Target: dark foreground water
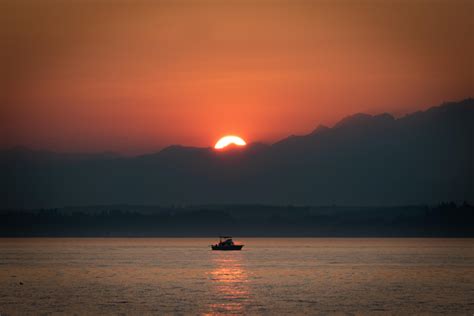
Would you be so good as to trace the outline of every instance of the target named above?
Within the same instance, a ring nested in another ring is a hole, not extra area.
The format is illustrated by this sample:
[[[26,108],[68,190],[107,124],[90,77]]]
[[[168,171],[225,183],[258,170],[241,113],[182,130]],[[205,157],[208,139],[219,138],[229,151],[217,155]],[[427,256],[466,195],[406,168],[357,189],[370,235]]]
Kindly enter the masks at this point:
[[[230,313],[261,314],[325,314],[329,313],[354,314],[397,314],[430,313],[472,315],[474,311],[474,239],[305,239],[247,238],[239,240],[246,245],[242,252],[211,252],[208,246],[214,239],[164,239],[70,239],[66,238],[48,239],[0,239],[0,315],[49,313],[72,314],[226,314]]]

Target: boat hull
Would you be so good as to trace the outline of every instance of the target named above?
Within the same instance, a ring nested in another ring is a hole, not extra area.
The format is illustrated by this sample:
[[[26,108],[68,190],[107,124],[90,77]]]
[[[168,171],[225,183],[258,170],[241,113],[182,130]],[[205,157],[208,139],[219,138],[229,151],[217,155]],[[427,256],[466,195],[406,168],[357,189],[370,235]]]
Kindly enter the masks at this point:
[[[211,246],[212,250],[228,251],[232,251],[241,250],[243,246],[244,245],[237,245],[227,246],[213,245]]]

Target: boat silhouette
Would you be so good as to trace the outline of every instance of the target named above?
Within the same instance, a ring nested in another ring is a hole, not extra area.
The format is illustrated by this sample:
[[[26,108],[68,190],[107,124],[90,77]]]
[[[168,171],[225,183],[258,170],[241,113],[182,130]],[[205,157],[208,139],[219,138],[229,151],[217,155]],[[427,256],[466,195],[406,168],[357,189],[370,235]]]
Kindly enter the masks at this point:
[[[219,243],[217,244],[211,245],[212,250],[224,250],[228,251],[231,250],[241,250],[244,245],[240,245],[234,244],[234,243],[231,236],[219,236]]]

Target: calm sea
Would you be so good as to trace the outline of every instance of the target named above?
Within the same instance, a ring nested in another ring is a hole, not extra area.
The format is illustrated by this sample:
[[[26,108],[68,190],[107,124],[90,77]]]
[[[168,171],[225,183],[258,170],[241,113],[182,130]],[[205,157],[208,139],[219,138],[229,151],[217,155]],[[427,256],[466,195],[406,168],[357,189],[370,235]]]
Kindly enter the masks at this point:
[[[242,252],[212,252],[208,246],[215,241],[211,238],[167,238],[80,239],[62,238],[52,239],[32,238],[28,239],[0,239],[0,315],[49,313],[72,314],[181,314],[206,315],[240,313],[255,315],[262,314],[282,315],[287,314],[409,314],[418,313],[461,314],[472,315],[474,311],[474,239],[355,239],[243,238],[236,240],[245,244]]]

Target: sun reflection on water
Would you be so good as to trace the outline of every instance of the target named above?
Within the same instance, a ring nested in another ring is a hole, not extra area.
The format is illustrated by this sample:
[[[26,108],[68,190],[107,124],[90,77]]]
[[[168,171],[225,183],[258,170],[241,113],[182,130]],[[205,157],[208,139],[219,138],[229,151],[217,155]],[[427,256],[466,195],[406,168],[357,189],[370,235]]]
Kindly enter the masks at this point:
[[[206,315],[232,314],[233,313],[239,314],[243,312],[245,306],[249,299],[250,295],[248,287],[248,275],[243,265],[244,254],[240,252],[214,252],[212,255],[212,261],[214,265],[214,269],[209,272],[209,276],[212,283],[212,287],[214,295],[209,306],[210,312]]]

